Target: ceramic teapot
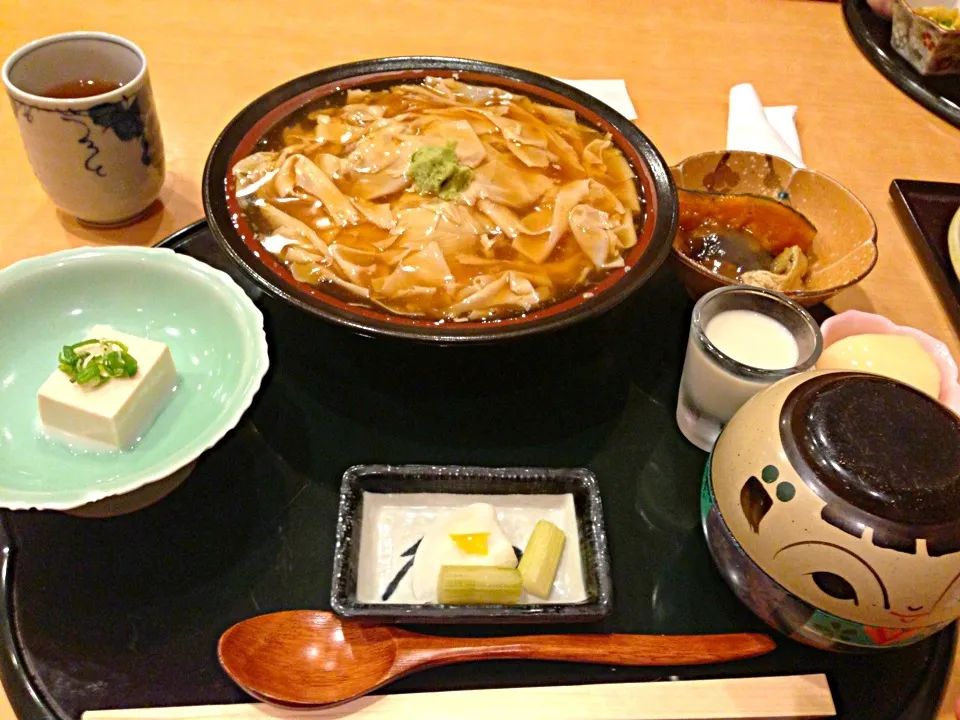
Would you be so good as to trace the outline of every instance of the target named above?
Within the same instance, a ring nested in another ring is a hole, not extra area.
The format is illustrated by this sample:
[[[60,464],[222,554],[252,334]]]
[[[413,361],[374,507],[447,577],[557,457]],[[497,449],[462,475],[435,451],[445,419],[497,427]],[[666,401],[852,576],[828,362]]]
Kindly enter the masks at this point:
[[[741,601],[769,625],[806,644],[830,650],[864,651],[913,643],[936,632],[960,616],[960,418],[933,399],[895,380],[860,373],[827,371],[805,373],[782,380],[749,400],[723,430],[707,463],[702,490],[701,512],[706,539],[719,570]]]

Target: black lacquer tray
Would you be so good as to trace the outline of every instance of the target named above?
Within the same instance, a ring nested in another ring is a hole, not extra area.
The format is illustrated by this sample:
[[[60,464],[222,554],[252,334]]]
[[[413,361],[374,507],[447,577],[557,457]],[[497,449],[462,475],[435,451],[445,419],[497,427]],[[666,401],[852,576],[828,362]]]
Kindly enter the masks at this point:
[[[934,286],[957,332],[960,333],[960,281],[952,265],[948,247],[948,229],[952,219],[960,208],[960,184],[897,179],[892,182],[889,190],[899,217],[922,262],[924,269]]]
[[[890,45],[891,21],[880,17],[873,12],[864,0],[842,0],[845,21],[854,40],[867,59],[891,82],[913,99],[954,126],[960,127],[960,76],[955,75],[939,76],[922,76]]]
[[[259,396],[236,430],[202,458],[188,480],[164,500],[134,514],[103,520],[83,519],[56,512],[0,512],[2,607],[0,614],[0,676],[20,718],[78,718],[85,709],[240,702],[248,699],[217,666],[216,639],[229,625],[255,614],[290,608],[328,607],[340,480],[348,466],[367,463],[415,463],[496,466],[587,467],[597,476],[601,492],[613,575],[615,609],[601,624],[562,626],[568,632],[696,633],[767,630],[734,597],[712,565],[699,523],[700,480],[706,456],[683,439],[674,425],[675,402],[692,303],[668,269],[663,269],[631,300],[596,320],[550,335],[501,346],[429,347],[357,336],[263,297],[227,262],[202,222],[173,235],[166,244],[231,272],[265,311],[272,367]],[[841,718],[909,720],[934,717],[957,639],[954,626],[917,645],[864,657],[823,653],[776,636],[779,648],[770,655],[741,663],[683,668],[620,668],[542,663],[497,662],[432,669],[395,683],[386,692],[495,687],[824,672],[828,675]],[[429,627],[413,629],[449,634],[495,634],[551,631],[552,627]]]

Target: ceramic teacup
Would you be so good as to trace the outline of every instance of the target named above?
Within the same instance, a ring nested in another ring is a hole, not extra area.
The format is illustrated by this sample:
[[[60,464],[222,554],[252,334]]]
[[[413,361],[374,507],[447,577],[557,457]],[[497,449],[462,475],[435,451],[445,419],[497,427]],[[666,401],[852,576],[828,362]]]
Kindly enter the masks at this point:
[[[144,54],[134,43],[116,36],[97,32],[74,32],[37,39],[14,52],[3,65],[2,74],[31,166],[47,194],[60,209],[86,223],[108,225],[122,224],[145,211],[158,196],[164,177],[163,146]],[[102,87],[109,91],[83,98],[83,84],[92,89]]]

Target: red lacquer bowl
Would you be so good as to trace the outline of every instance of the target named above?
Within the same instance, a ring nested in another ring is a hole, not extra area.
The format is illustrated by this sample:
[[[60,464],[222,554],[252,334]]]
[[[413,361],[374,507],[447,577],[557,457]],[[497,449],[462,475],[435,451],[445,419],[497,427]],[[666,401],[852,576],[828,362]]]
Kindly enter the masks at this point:
[[[545,76],[515,68],[474,60],[427,57],[402,57],[363,61],[329,68],[295,79],[264,94],[245,108],[227,126],[210,151],[203,178],[204,206],[212,231],[230,257],[267,292],[307,312],[365,334],[444,343],[490,342],[555,330],[604,313],[638,290],[656,271],[668,255],[677,224],[677,198],[670,171],[656,148],[632,123],[611,108],[575,88]],[[236,199],[231,169],[237,161],[256,151],[258,141],[304,106],[319,106],[335,102],[347,88],[384,88],[393,84],[416,82],[428,76],[447,77],[454,75],[466,83],[500,87],[544,103],[574,110],[582,121],[610,134],[633,167],[644,211],[637,233],[638,242],[625,259],[625,268],[612,270],[598,283],[583,292],[518,316],[483,322],[442,322],[398,316],[382,310],[351,305],[319,288],[296,281],[287,269],[260,246]]]

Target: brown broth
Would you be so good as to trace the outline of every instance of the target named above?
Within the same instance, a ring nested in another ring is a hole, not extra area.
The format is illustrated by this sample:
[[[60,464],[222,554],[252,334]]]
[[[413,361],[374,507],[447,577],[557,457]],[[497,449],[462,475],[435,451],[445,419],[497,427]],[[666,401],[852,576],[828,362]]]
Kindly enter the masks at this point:
[[[468,284],[479,275],[496,274],[511,270],[549,278],[550,294],[540,305],[553,304],[587,288],[604,277],[610,271],[595,268],[581,250],[571,232],[567,232],[543,263],[535,263],[505,242],[495,245],[488,263],[479,265],[465,264],[448,257],[450,271],[458,283]],[[390,232],[368,223],[338,231],[318,229],[316,205],[313,198],[304,193],[296,199],[278,198],[269,182],[258,194],[260,200],[270,203],[317,231],[321,238],[335,237],[337,244],[368,252],[379,252],[374,243],[390,240]],[[272,133],[257,149],[278,151],[291,146],[314,142],[316,119],[321,114],[335,119],[351,113],[358,103],[345,106],[300,111],[287,125]],[[458,111],[418,96],[412,98],[385,90],[368,93],[359,103],[386,108],[383,117],[388,119],[404,113],[420,112],[433,115],[463,117]],[[432,294],[391,302],[390,308],[401,314],[437,319],[449,317],[445,310],[457,301],[442,287]],[[606,136],[592,128],[581,124],[575,127],[552,125],[547,120],[540,120],[563,138],[580,158],[588,143]],[[589,175],[558,163],[534,171],[552,179],[558,188],[573,181],[590,177],[610,188],[616,184],[615,179],[602,173]],[[549,226],[555,189],[527,206],[511,208],[517,217],[536,227]],[[533,170],[510,153],[502,136],[485,135],[481,138],[502,153],[496,156],[514,172],[530,174]],[[372,201],[378,203],[390,203],[395,215],[405,209],[422,205],[426,198],[406,189]],[[344,157],[349,146],[329,141],[321,146],[309,146],[300,151],[316,163],[323,153]],[[241,203],[259,238],[270,233],[270,227],[253,202],[245,201]],[[518,111],[508,110],[507,117],[522,121],[525,113],[535,113],[535,104],[524,96],[512,96]],[[366,305],[373,305],[332,283],[323,280],[324,290],[348,302]],[[521,310],[498,308],[483,319],[494,319],[519,314]],[[332,177],[336,185],[349,197],[354,187],[343,178]],[[372,277],[384,277],[392,271],[382,264],[373,272]],[[633,214],[633,224],[638,234],[643,212]],[[491,233],[499,232],[498,225],[483,219]]]
[[[758,270],[769,270],[773,263],[774,257],[763,248],[756,238],[746,232],[712,225],[708,225],[689,232],[682,227],[678,229],[675,245],[686,256],[712,272],[733,280],[738,280],[746,272]]]
[[[98,79],[78,79],[60,83],[49,88],[40,94],[44,97],[58,99],[78,99],[91,97],[111,92],[122,87],[123,83]]]

